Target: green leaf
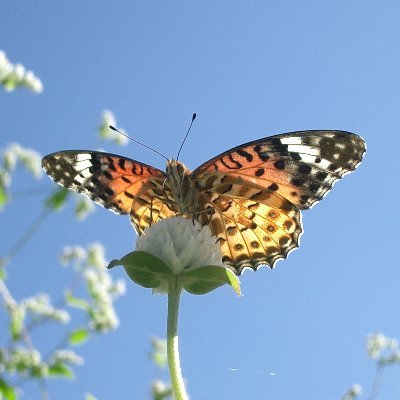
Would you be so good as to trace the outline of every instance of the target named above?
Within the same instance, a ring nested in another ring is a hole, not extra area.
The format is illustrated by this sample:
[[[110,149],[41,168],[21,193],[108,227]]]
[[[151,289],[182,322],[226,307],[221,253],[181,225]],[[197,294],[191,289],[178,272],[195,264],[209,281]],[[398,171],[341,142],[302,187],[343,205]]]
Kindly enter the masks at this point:
[[[7,383],[6,381],[1,378],[0,379],[0,393],[2,396],[0,396],[0,398],[3,398],[4,397],[5,400],[17,400],[17,394],[15,388],[8,384]]]
[[[86,310],[90,309],[90,305],[88,301],[74,297],[70,291],[66,291],[65,296],[67,304],[68,304],[74,307],[82,309],[88,311]]]
[[[7,202],[8,201],[8,197],[7,193],[2,185],[0,185],[0,210],[2,210]]]
[[[74,375],[71,369],[69,368],[64,364],[60,363],[57,363],[53,365],[50,365],[48,370],[49,374],[49,376],[60,376],[68,378],[72,378],[75,376]]]
[[[69,334],[69,336],[68,340],[70,345],[79,345],[85,342],[89,337],[89,333],[87,329],[85,328],[81,328],[79,329],[74,331]]]
[[[51,195],[46,199],[45,206],[49,208],[54,211],[56,211],[60,210],[63,205],[64,205],[69,194],[69,193],[68,189],[64,188],[59,188],[56,192]]]
[[[183,287],[190,293],[199,295],[201,294],[205,294],[225,284],[230,285],[239,296],[240,294],[240,281],[233,271],[228,268],[218,266],[214,266],[206,266],[194,269],[184,274]]]
[[[23,326],[24,318],[24,313],[19,309],[13,309],[13,310],[10,314],[10,319],[11,317],[10,324],[10,332],[13,339],[13,340],[17,340],[21,338]]]
[[[126,272],[132,281],[146,288],[157,288],[165,284],[169,277],[173,275],[173,272],[167,264],[157,257],[144,251],[135,251],[126,255],[119,260],[115,260],[111,261],[108,267],[109,269],[119,265],[123,265]]]
[[[98,399],[91,394],[89,393],[85,395],[85,400],[96,400]]]

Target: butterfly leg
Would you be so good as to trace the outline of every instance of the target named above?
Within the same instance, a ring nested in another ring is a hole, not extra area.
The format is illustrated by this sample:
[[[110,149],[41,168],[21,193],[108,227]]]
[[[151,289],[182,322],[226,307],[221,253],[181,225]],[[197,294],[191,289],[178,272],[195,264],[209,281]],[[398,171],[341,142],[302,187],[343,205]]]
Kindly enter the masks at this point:
[[[170,197],[168,192],[166,188],[166,183],[167,179],[166,177],[163,181],[162,188],[164,196],[167,201],[168,204],[166,204],[170,209],[170,210],[175,212],[177,217],[179,215],[175,208],[172,200]]]

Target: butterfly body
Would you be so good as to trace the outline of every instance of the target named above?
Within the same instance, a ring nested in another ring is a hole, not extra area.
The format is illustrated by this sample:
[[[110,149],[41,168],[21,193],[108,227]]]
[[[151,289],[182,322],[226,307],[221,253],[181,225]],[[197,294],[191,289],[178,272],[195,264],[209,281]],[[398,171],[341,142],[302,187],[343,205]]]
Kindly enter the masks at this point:
[[[302,228],[300,211],[311,207],[329,191],[336,180],[357,167],[365,151],[365,144],[362,138],[352,133],[340,131],[300,131],[270,137],[247,143],[220,154],[191,172],[178,160],[168,160],[165,172],[143,163],[113,154],[91,151],[63,151],[47,155],[42,162],[43,168],[57,183],[88,196],[97,203],[120,214],[130,214],[131,222],[140,235],[147,227],[161,219],[179,215],[198,220],[203,225],[208,225],[221,246],[223,261],[239,274],[246,266],[255,269],[262,264],[272,266],[279,258],[285,258],[290,251],[298,246]]]

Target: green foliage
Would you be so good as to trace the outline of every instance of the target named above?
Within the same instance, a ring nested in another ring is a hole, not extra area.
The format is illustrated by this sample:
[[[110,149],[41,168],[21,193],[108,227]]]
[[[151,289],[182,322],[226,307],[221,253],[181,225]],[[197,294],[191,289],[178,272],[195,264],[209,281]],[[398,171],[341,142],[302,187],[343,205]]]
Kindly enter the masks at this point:
[[[16,389],[12,386],[9,385],[5,380],[0,377],[0,395],[1,393],[0,399],[5,398],[3,399],[10,400],[17,400],[17,394]]]
[[[57,211],[61,209],[65,204],[67,199],[70,194],[70,193],[67,189],[59,187],[52,195],[51,195],[47,198],[45,203],[46,207],[47,207],[53,211]]]
[[[0,182],[0,210],[2,210],[7,202],[8,200],[8,196],[6,192],[5,188]]]
[[[91,394],[90,393],[85,395],[85,400],[97,400],[97,398]]]
[[[56,363],[55,365],[49,366],[48,371],[50,377],[62,377],[71,379],[75,376],[74,375],[71,369],[64,364],[62,363]]]
[[[129,253],[119,260],[114,260],[109,264],[108,269],[118,265],[123,265],[130,279],[136,283],[146,288],[158,289],[167,285],[167,279],[173,275],[173,271],[161,259],[143,251],[137,251]]]
[[[9,328],[11,337],[15,341],[19,340],[21,338],[23,327],[24,329],[24,322],[25,314],[22,308],[18,307],[14,306],[16,307],[11,306],[9,311],[10,321]]]
[[[69,344],[74,346],[82,344],[89,339],[89,332],[87,328],[80,328],[70,333],[69,336],[68,340]]]
[[[174,276],[174,271],[161,259],[149,253],[142,251],[135,251],[126,255],[119,260],[114,260],[109,264],[108,269],[118,265],[123,265],[126,272],[132,281],[146,288],[151,288],[161,292],[167,292],[168,284],[168,280]],[[193,294],[205,294],[225,284],[230,285],[239,296],[240,294],[240,283],[238,278],[228,267],[212,266],[205,266],[182,272],[183,280],[183,288]]]
[[[71,307],[79,308],[86,311],[90,309],[90,305],[88,301],[85,299],[76,298],[72,293],[70,290],[67,290],[65,294],[65,298],[68,305],[73,306]]]
[[[217,266],[204,266],[185,273],[183,281],[183,287],[190,293],[198,295],[205,294],[225,284],[230,285],[239,296],[240,294],[240,283],[238,277],[228,268]]]

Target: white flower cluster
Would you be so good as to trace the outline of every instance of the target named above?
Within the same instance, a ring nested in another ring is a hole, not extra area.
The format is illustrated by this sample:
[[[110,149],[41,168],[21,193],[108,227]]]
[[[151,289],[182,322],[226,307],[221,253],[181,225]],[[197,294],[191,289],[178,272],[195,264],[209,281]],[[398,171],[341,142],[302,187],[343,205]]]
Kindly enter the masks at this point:
[[[400,363],[400,356],[399,343],[397,340],[393,339],[387,337],[382,334],[370,334],[367,339],[367,349],[368,355],[382,365],[387,365],[391,364]]]
[[[16,373],[27,376],[40,377],[46,377],[54,366],[65,366],[66,364],[75,365],[79,365],[83,364],[83,359],[74,352],[69,350],[58,350],[51,354],[47,362],[43,361],[40,352],[35,349],[28,349],[21,346],[10,349],[0,348],[0,373],[16,374]]]
[[[116,127],[116,120],[112,112],[108,110],[104,110],[102,114],[102,118],[99,127],[98,126],[99,135],[101,139],[114,141],[117,145],[126,145],[128,142],[128,138],[124,136],[119,133],[114,131],[109,128],[110,125]],[[125,133],[123,129],[118,128],[121,132]]]
[[[117,328],[119,323],[117,316],[113,307],[113,300],[117,298],[125,293],[125,282],[121,280],[113,281],[108,271],[105,267],[107,264],[104,255],[104,247],[98,243],[88,245],[86,248],[79,246],[68,247],[64,248],[61,258],[62,264],[72,264],[84,277],[91,301],[89,316],[90,320],[90,327],[96,331],[104,333]]]
[[[13,91],[18,87],[26,87],[34,92],[39,93],[43,92],[43,87],[42,83],[38,77],[36,77],[32,71],[26,70],[24,66],[20,64],[13,65],[8,59],[4,51],[0,51],[0,84],[4,86],[5,90],[9,91]]]
[[[203,227],[198,221],[194,220],[193,221],[182,217],[175,217],[166,219],[160,221],[150,227],[145,229],[143,234],[138,237],[136,244],[136,250],[148,252],[164,261],[177,275],[185,270],[194,269],[198,267],[210,265],[223,266],[220,245],[216,242],[216,238],[212,235],[210,230],[207,226]]]
[[[68,350],[56,350],[51,356],[49,362],[51,364],[60,364],[60,363],[64,364],[64,363],[77,365],[81,365],[84,363],[84,359],[76,354],[74,351]]]
[[[43,376],[47,375],[48,367],[45,363],[42,362],[41,356],[40,352],[35,349],[27,349],[23,347],[19,346],[11,349],[10,350],[3,348],[0,349],[0,371],[5,371],[9,373],[22,373],[35,372],[36,376]]]
[[[27,311],[45,318],[54,320],[63,323],[67,323],[70,319],[70,315],[64,310],[57,309],[51,304],[50,297],[46,294],[39,294],[35,296],[26,299],[21,302],[22,307]]]
[[[5,187],[9,186],[11,182],[11,174],[15,169],[19,161],[35,178],[40,177],[42,173],[41,164],[41,155],[35,151],[31,149],[22,147],[19,143],[10,143],[5,149],[1,150],[2,156],[2,164],[0,168],[0,186]]]
[[[52,305],[48,296],[44,294],[37,294],[39,295],[25,299],[18,303],[13,300],[7,302],[6,306],[9,313],[11,334],[14,340],[22,337],[23,330],[26,326],[25,320],[28,314],[33,314],[41,319],[52,320],[63,323],[68,322],[70,318],[69,314],[64,310],[58,309]],[[32,320],[39,322],[38,318]]]
[[[362,392],[362,389],[360,385],[358,384],[354,384],[345,394],[342,398],[342,400],[353,400],[360,396]]]

